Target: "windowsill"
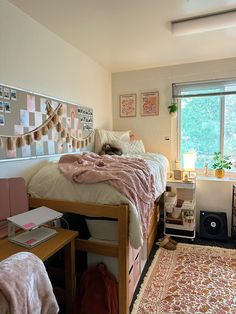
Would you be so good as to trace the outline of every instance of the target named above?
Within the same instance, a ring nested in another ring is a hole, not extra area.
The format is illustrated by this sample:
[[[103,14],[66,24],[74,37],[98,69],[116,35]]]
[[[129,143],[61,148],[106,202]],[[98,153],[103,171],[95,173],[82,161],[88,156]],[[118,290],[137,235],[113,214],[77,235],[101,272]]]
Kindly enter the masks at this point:
[[[224,178],[217,178],[213,176],[209,176],[197,175],[197,180],[202,181],[211,181],[226,182],[230,182],[235,181],[236,183],[236,176],[235,178],[233,177],[229,177],[225,176]]]

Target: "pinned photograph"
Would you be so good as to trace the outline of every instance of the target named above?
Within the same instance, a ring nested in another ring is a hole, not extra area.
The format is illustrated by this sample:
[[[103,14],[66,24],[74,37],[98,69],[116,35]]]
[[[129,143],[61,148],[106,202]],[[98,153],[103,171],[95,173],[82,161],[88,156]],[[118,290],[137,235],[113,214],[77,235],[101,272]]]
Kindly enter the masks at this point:
[[[78,129],[77,132],[77,137],[80,139],[82,139],[82,129]]]
[[[6,114],[7,113],[11,113],[11,106],[10,102],[4,102],[4,106]]]
[[[22,135],[24,132],[24,126],[20,125],[14,125],[14,134],[17,135]]]
[[[40,112],[36,112],[34,113],[34,117],[35,119],[34,124],[37,128],[39,126],[44,122],[42,120],[43,116],[42,118],[42,113]]]
[[[62,116],[65,117],[67,116],[67,105],[66,104],[62,104]]]
[[[54,141],[48,141],[47,145],[48,143],[48,154],[50,155],[55,154],[55,145]]]
[[[70,134],[72,137],[76,137],[76,131],[73,127],[73,130],[72,128]]]
[[[58,153],[64,153],[65,152],[64,143],[59,143],[58,146]]]
[[[43,113],[47,112],[46,111],[47,105],[51,105],[51,101],[47,99],[43,98],[40,98],[40,111]]]
[[[20,110],[20,124],[27,127],[28,125],[29,127],[29,112],[26,110]]]
[[[66,120],[66,127],[67,129],[71,129],[71,119],[69,116]]]
[[[120,113],[120,117],[135,117],[136,115],[136,101],[137,99],[136,94],[129,94],[125,95],[120,95],[119,99]]]
[[[36,149],[36,155],[43,155],[44,154],[44,150],[43,143],[42,141],[38,141],[34,144],[37,144],[35,145]]]
[[[4,110],[4,105],[2,101],[0,101],[0,112],[3,112]]]
[[[3,95],[3,88],[4,87],[0,86],[0,96],[2,99]]]
[[[74,129],[77,130],[78,130],[79,126],[79,120],[80,119],[76,118],[74,120]]]
[[[30,112],[35,112],[35,96],[33,95],[27,94],[27,110]]]
[[[22,157],[30,157],[31,155],[31,145],[24,145],[22,148]]]
[[[0,126],[4,126],[5,124],[5,119],[4,115],[0,115]]]
[[[146,116],[159,115],[159,93],[157,92],[143,92],[142,94],[141,92],[140,109],[140,113],[142,116]]]
[[[8,158],[15,158],[17,154],[16,155],[16,150],[14,147],[12,150],[8,150],[7,148],[6,154]]]
[[[69,153],[72,153],[73,149],[72,145],[70,144],[72,143],[66,143],[67,145],[66,144],[67,148],[67,152]]]
[[[58,102],[53,100],[51,102],[51,106],[54,111],[58,106]]]
[[[58,141],[59,137],[59,134],[55,128],[54,128],[52,129],[51,130],[51,135],[50,139],[54,141]]]
[[[71,119],[74,119],[76,116],[76,112],[77,106],[73,105],[71,105],[70,110],[70,115]]]
[[[6,87],[4,87],[3,94],[5,99],[10,99],[10,89]]]
[[[17,99],[17,93],[15,89],[11,89],[11,100],[16,101]]]

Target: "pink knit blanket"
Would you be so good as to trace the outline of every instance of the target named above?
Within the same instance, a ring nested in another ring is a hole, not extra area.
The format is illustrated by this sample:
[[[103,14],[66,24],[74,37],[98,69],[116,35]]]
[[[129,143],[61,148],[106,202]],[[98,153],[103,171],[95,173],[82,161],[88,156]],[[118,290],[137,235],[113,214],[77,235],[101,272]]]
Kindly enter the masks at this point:
[[[147,234],[146,233],[149,217],[150,210],[153,206],[154,200],[154,185],[153,178],[145,161],[141,159],[117,156],[104,155],[100,156],[94,153],[86,153],[84,154],[70,154],[62,156],[59,161],[59,170],[70,180],[79,183],[99,183],[101,182],[110,184],[114,187],[129,200],[135,205],[138,210],[140,219],[142,226],[143,235]]]
[[[23,252],[15,254],[4,260],[0,264],[0,313],[3,314],[7,313],[14,314],[58,314],[59,308],[53,292],[51,284],[43,262],[34,254],[27,252]]]

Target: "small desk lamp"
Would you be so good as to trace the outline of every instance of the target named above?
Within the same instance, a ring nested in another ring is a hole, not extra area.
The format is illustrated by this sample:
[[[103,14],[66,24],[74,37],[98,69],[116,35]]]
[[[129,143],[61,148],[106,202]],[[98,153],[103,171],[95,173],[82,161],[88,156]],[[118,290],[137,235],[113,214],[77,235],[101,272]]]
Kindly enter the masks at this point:
[[[186,175],[184,180],[186,181],[190,181],[192,180],[188,180],[191,178],[190,173],[192,171],[196,170],[195,169],[195,165],[196,153],[194,152],[187,152],[183,154],[184,164],[184,171],[190,172],[187,174],[189,175]]]

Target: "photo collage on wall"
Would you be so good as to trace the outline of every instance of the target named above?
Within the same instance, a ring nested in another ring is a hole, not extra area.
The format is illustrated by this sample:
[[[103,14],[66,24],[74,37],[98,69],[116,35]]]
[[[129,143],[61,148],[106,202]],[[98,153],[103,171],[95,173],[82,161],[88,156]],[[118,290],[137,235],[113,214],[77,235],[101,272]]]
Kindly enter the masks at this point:
[[[84,108],[79,106],[78,109],[79,118],[80,122],[83,126],[83,131],[90,131],[90,133],[93,129],[93,113],[92,109]]]
[[[32,157],[48,155],[55,155],[63,153],[68,153],[75,152],[89,145],[93,129],[93,110],[87,107],[62,101],[30,92],[2,85],[0,85],[0,160],[12,158],[17,158]]]
[[[11,113],[11,101],[16,101],[17,99],[17,93],[15,89],[11,89],[7,87],[0,86],[0,126],[4,126],[5,124],[5,114],[7,114]]]

